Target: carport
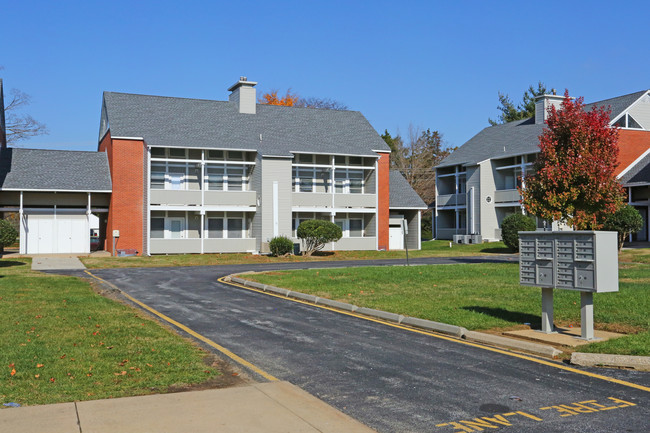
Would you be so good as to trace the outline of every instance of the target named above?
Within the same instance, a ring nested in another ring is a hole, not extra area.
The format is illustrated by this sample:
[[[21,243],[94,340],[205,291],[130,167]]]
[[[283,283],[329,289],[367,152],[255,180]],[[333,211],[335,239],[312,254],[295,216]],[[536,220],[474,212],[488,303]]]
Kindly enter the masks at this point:
[[[91,152],[4,148],[0,154],[0,213],[17,213],[20,227],[20,254],[51,254],[62,253],[77,254],[90,252],[90,216],[94,214],[100,218],[100,234],[105,234],[105,222],[110,202],[111,186],[110,174],[106,154],[101,152]],[[100,238],[99,244],[104,245]]]

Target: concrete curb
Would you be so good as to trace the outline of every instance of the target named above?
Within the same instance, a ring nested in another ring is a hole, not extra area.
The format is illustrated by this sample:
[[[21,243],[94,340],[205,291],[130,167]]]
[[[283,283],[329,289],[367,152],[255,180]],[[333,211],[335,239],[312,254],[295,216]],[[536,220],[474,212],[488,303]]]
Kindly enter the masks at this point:
[[[577,365],[591,367],[599,367],[597,366],[611,367],[628,368],[643,371],[650,371],[650,357],[640,356],[621,355],[601,354],[597,354],[574,352],[571,357],[571,363]]]
[[[467,340],[504,347],[512,349],[520,350],[551,358],[555,359],[560,356],[563,352],[549,345],[539,344],[521,340],[513,339],[496,335],[472,331],[467,331],[465,337]]]
[[[277,294],[285,297],[297,299],[346,311],[360,314],[389,322],[410,326],[453,336],[457,338],[469,340],[480,343],[494,345],[510,349],[519,350],[550,358],[556,358],[564,352],[551,346],[489,334],[467,330],[463,327],[411,317],[364,307],[359,307],[355,305],[339,301],[332,300],[259,283],[230,275],[223,279],[227,282],[231,281],[242,285]]]

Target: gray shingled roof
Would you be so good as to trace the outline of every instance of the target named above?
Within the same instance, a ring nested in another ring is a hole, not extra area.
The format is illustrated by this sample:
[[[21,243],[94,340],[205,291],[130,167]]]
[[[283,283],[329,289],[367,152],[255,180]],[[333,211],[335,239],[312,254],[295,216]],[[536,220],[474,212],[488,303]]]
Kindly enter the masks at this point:
[[[12,148],[6,148],[0,155],[0,189],[7,190],[41,190],[64,191],[111,191],[112,187],[107,156],[105,152],[70,151]]]
[[[636,164],[627,172],[620,178],[620,182],[624,185],[639,184],[648,184],[650,181],[650,153],[648,153],[643,159]]]
[[[452,153],[439,164],[437,168],[458,165],[474,165],[483,160],[508,157],[525,154],[535,153],[539,152],[539,137],[546,125],[542,124],[535,124],[534,118],[531,118],[485,128]],[[586,109],[590,110],[594,107],[611,107],[610,119],[614,119],[645,93],[647,89],[631,94],[596,102],[585,104]]]
[[[389,148],[361,113],[354,111],[348,111],[264,105],[257,104],[257,114],[240,114],[233,102],[179,98],[104,92],[104,108],[112,137],[142,137],[149,146],[180,147],[222,148],[259,150],[263,155],[291,156],[291,151],[376,156],[373,150],[389,151]]]
[[[389,199],[389,208],[399,209],[400,208],[421,208],[426,209],[427,207],[425,203],[410,185],[401,173],[397,170],[390,170],[389,185],[390,190]]]

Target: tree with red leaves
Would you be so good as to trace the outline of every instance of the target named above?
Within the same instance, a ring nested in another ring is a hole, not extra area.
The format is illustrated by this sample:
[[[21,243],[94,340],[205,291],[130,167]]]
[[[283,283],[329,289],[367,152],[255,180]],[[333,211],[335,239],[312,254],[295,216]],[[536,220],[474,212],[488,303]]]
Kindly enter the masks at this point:
[[[535,163],[535,174],[525,178],[525,186],[521,191],[523,205],[528,213],[549,220],[564,222],[578,230],[596,230],[602,228],[605,218],[615,212],[623,205],[624,197],[623,187],[617,182],[615,175],[618,152],[618,128],[609,126],[610,112],[602,107],[585,111],[582,97],[574,101],[568,95],[567,89],[560,110],[550,107],[547,125],[540,137],[540,153]]]

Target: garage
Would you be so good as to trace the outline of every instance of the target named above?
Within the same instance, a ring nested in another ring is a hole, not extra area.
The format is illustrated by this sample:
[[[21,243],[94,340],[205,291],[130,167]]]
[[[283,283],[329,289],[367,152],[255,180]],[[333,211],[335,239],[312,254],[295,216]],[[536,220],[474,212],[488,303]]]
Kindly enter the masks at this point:
[[[20,227],[20,254],[88,254],[91,250],[91,218],[99,223],[93,225],[95,246],[103,244],[112,188],[108,161],[105,153],[97,152],[5,148],[0,150],[0,213],[17,215]]]
[[[75,253],[90,253],[90,232],[88,218],[83,210],[62,213],[46,212],[32,212],[24,214],[24,219],[21,229],[25,231],[22,237],[26,245],[25,254]]]

